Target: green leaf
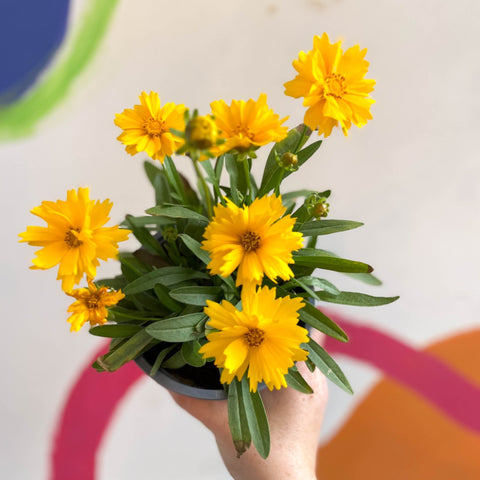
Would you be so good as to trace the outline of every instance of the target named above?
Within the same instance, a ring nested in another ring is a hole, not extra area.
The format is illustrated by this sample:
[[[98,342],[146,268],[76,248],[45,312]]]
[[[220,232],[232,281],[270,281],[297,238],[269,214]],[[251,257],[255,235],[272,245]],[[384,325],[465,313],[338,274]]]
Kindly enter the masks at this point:
[[[161,205],[164,203],[172,202],[170,201],[172,200],[167,178],[166,177],[164,171],[158,168],[149,162],[145,161],[144,164],[144,168],[148,178],[150,182],[154,188],[156,205]]]
[[[90,328],[89,333],[96,336],[114,338],[123,338],[132,336],[144,328],[139,325],[130,325],[103,325],[97,326]]]
[[[308,384],[303,377],[298,371],[297,366],[292,366],[285,377],[288,386],[297,390],[302,393],[309,394],[313,393],[313,390]]]
[[[313,193],[317,192],[313,190],[302,189],[300,190],[293,191],[291,192],[287,192],[282,194],[282,200],[286,202],[294,200],[298,198],[303,197],[301,198],[307,197]]]
[[[259,191],[257,196],[263,196],[275,187],[275,179],[278,175],[278,171],[282,170],[277,163],[276,158],[277,155],[281,157],[284,153],[288,152],[297,153],[297,157],[300,152],[298,151],[308,139],[312,132],[309,128],[302,124],[301,124],[288,132],[287,137],[281,141],[275,144],[270,152],[266,162]],[[283,176],[285,178],[293,172],[285,171]],[[305,157],[301,164],[299,157],[299,166],[306,161]],[[304,153],[303,158],[308,154]]]
[[[338,365],[326,351],[312,339],[307,343],[300,346],[309,352],[309,358],[326,377],[338,386],[348,393],[353,394],[353,391],[349,383],[344,374]]]
[[[175,353],[163,363],[163,368],[170,369],[177,369],[183,367],[186,363],[185,359],[184,359],[181,351],[180,350]]]
[[[183,343],[181,349],[181,353],[187,364],[195,367],[199,367],[203,366],[206,362],[202,355],[197,352],[201,346],[199,342],[195,338],[195,340]]]
[[[253,443],[261,457],[265,459],[268,457],[270,450],[270,436],[268,420],[262,400],[258,391],[254,392],[249,392],[249,381],[246,375],[244,375],[241,382],[242,394],[247,421]]]
[[[305,255],[300,251],[293,254],[295,265],[311,267],[312,268],[318,268],[340,272],[357,273],[369,273],[373,271],[372,267],[364,263],[323,254],[319,251],[314,251],[314,255]]]
[[[250,447],[251,441],[251,436],[248,424],[244,405],[241,385],[235,377],[228,387],[228,401],[227,405],[228,411],[228,417],[230,430],[235,448],[237,452],[237,457],[239,457]]]
[[[170,345],[160,351],[152,367],[150,372],[150,376],[154,376],[160,367],[161,367],[162,363],[166,357],[173,349],[177,345]]]
[[[378,286],[382,285],[382,281],[372,274],[368,273],[360,273],[356,274],[352,273],[347,273],[346,275],[350,276],[350,277],[369,285]]]
[[[317,140],[319,141],[314,142],[298,152],[297,154],[298,162],[298,166],[302,165],[313,156],[320,147],[322,143],[322,140]]]
[[[142,245],[144,249],[153,254],[158,254],[165,258],[165,253],[163,249],[158,240],[153,237],[149,231],[149,230],[144,227],[140,227],[135,224],[130,215],[126,215],[126,222],[136,238]]]
[[[303,276],[305,277],[300,277],[296,280],[301,282],[302,284],[319,288],[333,295],[338,295],[340,292],[332,283],[327,280],[311,276]],[[295,284],[291,281],[290,281],[282,285],[285,288],[289,288]]]
[[[165,156],[163,165],[166,176],[170,185],[173,189],[177,195],[182,204],[187,205],[189,202],[186,192],[185,186],[176,168],[175,164],[172,160],[170,156]]]
[[[204,223],[209,223],[208,218],[188,208],[181,206],[156,206],[146,210],[146,213],[156,216],[172,218],[179,218],[195,220]]]
[[[146,322],[149,321],[156,321],[161,320],[164,316],[164,312],[159,312],[155,313],[151,312],[132,310],[125,308],[121,307],[117,306],[111,308],[110,311],[114,313],[116,321],[119,322],[136,321]]]
[[[156,284],[154,288],[155,293],[160,302],[167,308],[171,311],[176,313],[180,313],[183,309],[183,305],[177,302],[170,297],[169,293],[170,289],[164,285],[160,284]]]
[[[143,275],[127,285],[123,291],[126,295],[134,294],[154,288],[155,285],[160,284],[169,287],[188,280],[197,279],[208,279],[211,277],[206,273],[183,267],[175,266],[170,266],[157,269]]]
[[[102,371],[106,371],[113,372],[129,361],[135,358],[148,346],[152,343],[152,337],[147,333],[145,329],[142,329],[130,338],[124,343],[120,344],[116,349],[99,358],[95,363],[96,368]]]
[[[146,331],[151,337],[168,342],[185,342],[197,339],[202,336],[204,336],[204,332],[199,331],[198,325],[202,323],[206,318],[206,316],[203,312],[199,312],[165,319],[161,321],[156,322],[146,327]]]
[[[337,220],[324,219],[320,220],[306,222],[300,225],[295,225],[294,230],[301,232],[304,236],[308,236],[325,235],[349,230],[357,228],[363,225],[363,223],[359,222],[343,220]]]
[[[208,264],[211,260],[209,255],[207,251],[206,251],[201,248],[201,244],[190,236],[186,234],[179,234],[179,236],[190,251],[196,255],[204,264]]]
[[[225,164],[230,180],[230,187],[231,197],[234,203],[239,207],[242,203],[242,202],[238,194],[239,191],[242,191],[244,196],[246,188],[246,185],[243,185],[243,191],[240,184],[239,172],[242,165],[236,159],[234,155],[230,154],[225,154]]]
[[[190,287],[182,287],[171,290],[170,295],[173,299],[188,305],[206,306],[206,300],[218,301],[221,297],[224,290],[220,287],[212,286],[192,286]]]
[[[348,342],[348,338],[345,332],[334,322],[314,306],[307,302],[300,311],[300,320],[325,334],[344,342]]]
[[[389,304],[397,300],[400,296],[388,297],[382,297],[372,296],[365,294],[353,292],[340,292],[340,294],[334,296],[326,292],[316,292],[320,300],[327,302],[339,304],[358,306],[365,306],[369,307],[378,306]]]
[[[129,216],[131,222],[137,227],[143,227],[152,226],[156,227],[175,224],[174,220],[165,217],[147,216],[141,216],[137,217]],[[126,226],[128,226],[127,222],[121,222]]]

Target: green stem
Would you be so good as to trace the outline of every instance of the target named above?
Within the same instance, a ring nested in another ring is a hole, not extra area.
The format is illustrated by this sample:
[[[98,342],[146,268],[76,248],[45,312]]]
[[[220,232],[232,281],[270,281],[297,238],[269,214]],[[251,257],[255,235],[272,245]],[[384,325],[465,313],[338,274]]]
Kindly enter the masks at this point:
[[[247,184],[247,188],[246,197],[248,192],[248,204],[251,204],[253,201],[253,196],[252,185],[250,175],[250,171],[248,161],[248,157],[246,157],[243,161],[244,170],[246,183]]]
[[[198,165],[198,160],[192,158],[192,161],[197,177],[199,188],[203,193],[203,197],[206,203],[206,209],[208,218],[212,218],[213,214],[213,198],[200,169]]]

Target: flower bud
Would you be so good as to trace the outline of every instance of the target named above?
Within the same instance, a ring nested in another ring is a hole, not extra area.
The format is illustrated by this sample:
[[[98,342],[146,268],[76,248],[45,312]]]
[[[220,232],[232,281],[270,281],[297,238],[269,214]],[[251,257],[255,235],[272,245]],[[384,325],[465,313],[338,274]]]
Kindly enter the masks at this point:
[[[298,170],[298,159],[297,155],[290,152],[285,152],[281,157],[277,159],[277,161],[280,167],[288,171],[293,171],[291,172]]]
[[[186,125],[185,135],[186,143],[198,149],[208,149],[216,144],[218,132],[215,124],[209,116],[199,116],[194,118]]]
[[[321,196],[316,193],[309,195],[305,202],[305,205],[310,214],[314,217],[318,219],[327,216],[329,211],[329,204],[327,201],[327,197]]]
[[[172,226],[168,227],[165,227],[162,232],[162,235],[165,240],[169,243],[175,243],[178,237],[178,232],[176,227]]]

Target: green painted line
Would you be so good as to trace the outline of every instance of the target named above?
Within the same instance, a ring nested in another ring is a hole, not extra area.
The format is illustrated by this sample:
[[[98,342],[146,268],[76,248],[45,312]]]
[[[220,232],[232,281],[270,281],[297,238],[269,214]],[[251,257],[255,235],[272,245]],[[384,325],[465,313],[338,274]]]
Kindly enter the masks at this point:
[[[41,119],[54,110],[65,98],[70,91],[74,81],[92,59],[101,42],[109,24],[119,0],[89,0],[77,31],[71,41],[67,43],[67,54],[61,61],[48,72],[43,80],[22,98],[13,104],[0,110],[0,140],[9,140],[29,136],[35,131],[35,127]]]

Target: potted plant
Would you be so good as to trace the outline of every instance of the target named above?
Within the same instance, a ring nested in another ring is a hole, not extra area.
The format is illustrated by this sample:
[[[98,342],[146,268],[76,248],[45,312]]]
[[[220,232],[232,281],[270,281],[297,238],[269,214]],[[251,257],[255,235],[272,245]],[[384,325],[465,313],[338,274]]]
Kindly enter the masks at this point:
[[[328,218],[330,190],[309,190],[285,191],[283,181],[302,167],[319,149],[324,139],[310,140],[314,132],[327,138],[338,125],[346,135],[352,124],[362,127],[370,119],[371,93],[375,82],[364,78],[369,65],[358,45],[343,52],[340,43],[331,44],[326,34],[314,38],[313,49],[292,62],[298,76],[285,84],[287,96],[302,97],[307,108],[303,124],[290,129],[269,106],[263,93],[255,100],[213,101],[208,116],[172,103],[161,104],[157,92],[141,93],[139,104],[116,115],[115,124],[123,130],[118,139],[124,143],[128,154],[146,153],[155,163],[144,162],[144,168],[155,194],[155,201],[142,216],[127,215],[121,226],[105,227],[112,203],[90,200],[88,188],[68,191],[66,201],[45,202],[31,211],[47,222],[47,227],[27,227],[20,240],[39,247],[33,268],[44,269],[59,265],[58,276],[66,293],[76,299],[69,308],[71,329],[75,331],[90,322],[90,333],[111,338],[110,350],[92,365],[100,372],[112,372],[132,360],[166,387],[185,394],[207,398],[228,398],[231,435],[240,455],[253,442],[262,457],[269,456],[268,422],[258,389],[294,388],[306,394],[313,392],[296,368],[296,362],[305,361],[312,372],[316,367],[343,390],[353,391],[341,370],[324,349],[310,337],[309,329],[316,329],[340,341],[347,341],[347,335],[313,303],[328,302],[352,305],[384,305],[398,297],[374,297],[360,293],[342,291],[324,277],[324,271],[344,272],[377,284],[368,264],[343,258],[317,247],[318,237],[357,228],[362,223]],[[188,156],[197,175],[197,188],[192,188],[178,170],[172,154]],[[98,261],[116,257],[121,264],[121,275],[96,281]],[[118,252],[118,243],[125,239],[132,234],[142,246],[131,252]],[[262,178],[255,178],[251,169],[255,161],[264,165]],[[263,161],[256,156],[269,145],[269,153]],[[74,289],[85,278],[88,286]]]

